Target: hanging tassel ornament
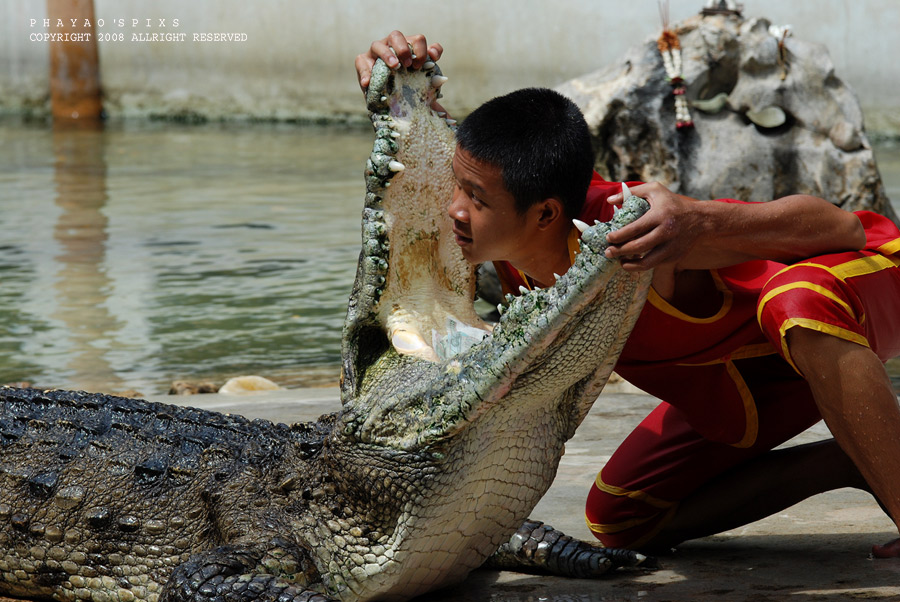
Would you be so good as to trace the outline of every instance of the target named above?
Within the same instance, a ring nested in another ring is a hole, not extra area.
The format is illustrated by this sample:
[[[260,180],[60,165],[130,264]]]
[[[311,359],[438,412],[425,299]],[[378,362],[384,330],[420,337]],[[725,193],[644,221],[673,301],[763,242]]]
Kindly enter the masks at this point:
[[[677,34],[665,27],[657,41],[657,45],[662,58],[665,71],[667,75],[667,80],[672,86],[672,93],[675,99],[676,128],[680,129],[692,127],[693,123],[685,96],[686,88],[682,73],[682,60],[680,44]]]

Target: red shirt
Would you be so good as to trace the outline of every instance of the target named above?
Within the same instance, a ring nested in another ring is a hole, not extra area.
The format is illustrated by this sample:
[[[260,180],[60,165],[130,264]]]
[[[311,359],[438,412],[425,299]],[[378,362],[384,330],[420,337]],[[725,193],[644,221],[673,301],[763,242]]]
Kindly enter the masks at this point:
[[[757,321],[757,304],[762,286],[786,265],[773,261],[755,260],[708,272],[710,286],[699,286],[694,292],[709,305],[709,294],[718,296],[717,310],[702,316],[689,314],[677,309],[651,289],[646,303],[617,363],[616,370],[622,377],[647,392],[670,403],[683,412],[692,426],[706,438],[741,447],[751,446],[756,439],[757,423],[755,403],[743,375],[734,362],[743,359],[775,355],[777,351],[764,336]],[[608,197],[621,191],[621,184],[608,182],[594,174],[579,220],[592,224],[594,220],[607,221],[612,218],[612,206],[606,202]],[[897,229],[890,220],[871,212],[858,212],[869,237],[868,249],[900,245]],[[494,262],[505,292],[517,294],[520,286],[530,287],[524,275],[507,262]],[[731,199],[720,199],[719,202],[742,203]]]

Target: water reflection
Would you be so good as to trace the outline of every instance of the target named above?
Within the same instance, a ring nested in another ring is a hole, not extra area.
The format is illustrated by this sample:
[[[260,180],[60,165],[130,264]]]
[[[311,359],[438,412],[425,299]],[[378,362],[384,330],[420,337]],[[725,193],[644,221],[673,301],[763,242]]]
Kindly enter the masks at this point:
[[[0,279],[0,383],[27,380],[46,386],[163,392],[174,379],[223,379],[256,372],[286,386],[334,385],[338,379],[341,326],[358,255],[362,170],[371,142],[369,132],[302,129],[295,126],[218,127],[187,128],[149,124],[108,127],[104,132],[51,132],[43,127],[3,124],[4,145],[0,145]]]
[[[61,209],[53,233],[61,251],[54,258],[60,265],[54,286],[58,308],[50,316],[60,321],[64,328],[59,334],[70,341],[65,361],[71,383],[88,390],[122,390],[124,383],[106,358],[108,346],[103,343],[111,340],[120,323],[109,313],[106,304],[112,284],[105,270],[108,217],[102,211],[108,199],[106,183],[105,136],[100,128],[70,129],[55,128],[52,135],[56,205]]]

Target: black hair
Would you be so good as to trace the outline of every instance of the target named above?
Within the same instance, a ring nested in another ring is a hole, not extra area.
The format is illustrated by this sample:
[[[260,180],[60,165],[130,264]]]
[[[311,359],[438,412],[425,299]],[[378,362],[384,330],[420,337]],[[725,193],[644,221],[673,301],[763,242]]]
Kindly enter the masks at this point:
[[[535,203],[546,198],[558,198],[569,218],[577,217],[580,213],[593,172],[594,156],[588,127],[580,110],[571,100],[552,90],[544,88],[526,88],[490,100],[471,113],[458,127],[456,136],[458,145],[475,159],[500,168],[505,186],[515,199],[517,212],[523,213]]]

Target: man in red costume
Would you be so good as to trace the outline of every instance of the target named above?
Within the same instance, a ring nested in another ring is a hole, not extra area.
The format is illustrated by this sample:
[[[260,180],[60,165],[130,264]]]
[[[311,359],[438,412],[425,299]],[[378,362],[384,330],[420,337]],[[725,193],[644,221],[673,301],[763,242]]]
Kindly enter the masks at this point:
[[[848,213],[810,195],[793,195],[762,204],[726,199],[705,203],[673,193],[658,183],[630,183],[633,193],[648,200],[652,209],[637,221],[609,235],[607,257],[620,259],[625,270],[654,270],[651,293],[615,369],[621,376],[663,401],[624,441],[598,476],[588,496],[586,519],[591,530],[606,546],[657,550],[763,518],[813,494],[848,485],[872,492],[900,529],[900,408],[882,361],[900,354],[900,233],[890,220],[869,212]],[[607,221],[622,200],[621,186],[594,175],[589,133],[580,112],[570,101],[549,90],[525,89],[488,101],[460,125],[453,165],[457,184],[448,210],[461,251],[471,263],[493,262],[506,292],[551,285],[573,262],[579,232],[571,222]],[[360,87],[366,88],[375,58],[381,58],[390,66],[419,66],[442,55],[442,46],[395,31],[356,58]],[[831,440],[774,451],[772,449],[823,418],[835,437]],[[877,557],[900,557],[900,539],[872,548]]]

